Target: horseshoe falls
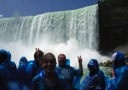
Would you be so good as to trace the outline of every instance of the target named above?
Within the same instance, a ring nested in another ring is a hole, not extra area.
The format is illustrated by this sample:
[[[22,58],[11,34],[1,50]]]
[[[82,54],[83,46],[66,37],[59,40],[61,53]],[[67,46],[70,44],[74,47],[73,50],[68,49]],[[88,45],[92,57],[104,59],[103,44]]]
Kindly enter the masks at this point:
[[[5,49],[11,52],[12,56],[12,60],[14,60],[18,65],[19,60],[21,56],[26,56],[29,60],[33,59],[33,55],[35,51],[35,48],[39,48],[46,53],[48,52],[52,52],[56,57],[61,53],[62,53],[66,54],[67,58],[70,58],[72,66],[73,65],[78,63],[77,58],[77,56],[81,55],[85,62],[86,63],[88,63],[89,59],[94,58],[99,59],[101,60],[98,61],[102,61],[101,59],[106,59],[106,57],[99,54],[97,50],[99,45],[99,35],[98,14],[98,4],[86,7],[74,10],[63,11],[57,12],[52,12],[38,15],[34,16],[18,17],[4,18],[0,18],[0,47],[1,49]]]

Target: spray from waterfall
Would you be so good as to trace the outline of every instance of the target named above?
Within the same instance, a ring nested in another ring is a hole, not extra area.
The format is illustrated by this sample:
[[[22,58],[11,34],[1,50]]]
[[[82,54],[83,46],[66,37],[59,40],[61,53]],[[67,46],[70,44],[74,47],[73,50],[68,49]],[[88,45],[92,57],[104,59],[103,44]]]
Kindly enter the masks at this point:
[[[89,59],[94,58],[98,59],[98,61],[104,61],[109,59],[108,57],[102,56],[98,53],[99,40],[99,36],[98,15],[98,4],[79,9],[75,10],[64,11],[58,12],[47,13],[35,16],[31,16],[14,18],[1,18],[0,21],[0,48],[8,50],[12,53],[12,60],[14,60],[18,65],[19,60],[21,56],[26,56],[29,60],[33,59],[33,55],[35,51],[35,48],[39,48],[45,52],[45,53],[50,52],[54,53],[57,58],[58,54],[63,53],[71,60],[71,64],[77,66],[78,61],[77,60],[77,56],[81,55],[83,58],[83,64],[87,64],[89,60]]]

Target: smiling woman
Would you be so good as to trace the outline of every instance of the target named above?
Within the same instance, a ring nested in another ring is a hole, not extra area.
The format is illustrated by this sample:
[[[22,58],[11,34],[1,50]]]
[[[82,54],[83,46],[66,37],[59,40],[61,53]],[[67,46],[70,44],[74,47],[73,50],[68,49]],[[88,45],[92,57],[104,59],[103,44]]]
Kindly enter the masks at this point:
[[[70,89],[66,81],[61,77],[60,76],[55,69],[56,65],[56,61],[55,57],[52,53],[48,53],[44,55],[44,60],[42,64],[42,66],[44,70],[44,71],[42,70],[41,74],[38,74],[37,77],[36,75],[32,81],[32,90],[70,90]]]

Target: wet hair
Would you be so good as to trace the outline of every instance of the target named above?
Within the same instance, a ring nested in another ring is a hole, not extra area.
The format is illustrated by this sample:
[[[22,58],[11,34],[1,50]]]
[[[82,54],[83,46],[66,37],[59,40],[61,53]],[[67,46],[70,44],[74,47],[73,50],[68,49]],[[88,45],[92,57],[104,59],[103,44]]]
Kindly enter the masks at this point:
[[[56,63],[56,59],[53,53],[46,53],[44,56],[44,60],[42,61],[45,61],[48,57],[52,57],[52,58]]]
[[[36,55],[39,54],[43,56],[44,56],[44,52],[40,50],[39,50],[35,52],[34,55],[34,59],[36,59]]]

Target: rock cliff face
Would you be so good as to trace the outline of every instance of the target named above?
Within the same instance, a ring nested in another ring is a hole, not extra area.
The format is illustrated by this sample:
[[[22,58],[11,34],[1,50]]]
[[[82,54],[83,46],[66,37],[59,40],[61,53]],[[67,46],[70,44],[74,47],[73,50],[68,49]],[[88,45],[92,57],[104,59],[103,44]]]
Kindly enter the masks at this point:
[[[100,34],[99,32],[100,38],[100,42],[99,49],[104,55],[107,52],[120,51],[124,52],[124,53],[128,52],[127,48],[126,50],[128,43],[128,0],[103,0],[105,1],[100,1],[98,2],[99,6],[99,22]]]

